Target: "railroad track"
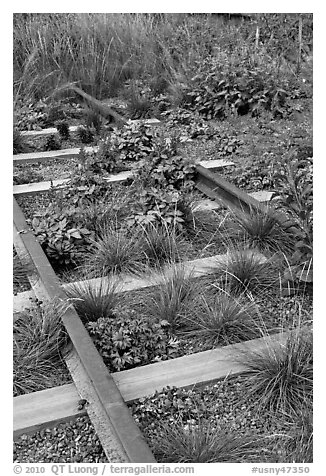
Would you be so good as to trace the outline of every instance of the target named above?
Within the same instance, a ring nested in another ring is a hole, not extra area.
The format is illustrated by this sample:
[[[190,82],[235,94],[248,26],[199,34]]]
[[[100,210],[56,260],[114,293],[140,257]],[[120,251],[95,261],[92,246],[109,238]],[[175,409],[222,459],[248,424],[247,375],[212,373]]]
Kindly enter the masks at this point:
[[[168,385],[173,385],[185,387],[199,383],[207,383],[222,378],[231,373],[237,374],[245,370],[236,357],[243,347],[260,349],[266,347],[266,339],[259,339],[175,359],[125,371],[110,374],[73,306],[69,306],[61,319],[71,342],[71,351],[64,357],[73,380],[73,384],[20,396],[14,398],[14,439],[25,433],[29,433],[81,415],[87,412],[98,436],[109,461],[139,463],[156,462],[154,457],[128,410],[126,403],[159,390]],[[31,278],[34,295],[39,299],[59,299],[66,302],[66,295],[40,245],[27,224],[20,208],[14,197],[14,242],[17,253],[23,262],[26,258],[33,266],[38,280]],[[262,203],[228,183],[220,176],[211,172],[201,164],[197,164],[197,188],[214,201],[210,205],[213,209],[218,201],[226,205],[235,206],[246,211],[252,208],[266,210]],[[208,262],[212,257],[190,266],[192,270],[197,267],[198,275],[210,274]],[[78,399],[84,399],[89,403],[85,409],[78,410]],[[284,333],[270,338],[278,344],[284,341]],[[139,284],[132,283],[129,289],[135,289]],[[14,195],[18,195],[17,188],[14,188]],[[269,201],[270,195],[261,200]]]

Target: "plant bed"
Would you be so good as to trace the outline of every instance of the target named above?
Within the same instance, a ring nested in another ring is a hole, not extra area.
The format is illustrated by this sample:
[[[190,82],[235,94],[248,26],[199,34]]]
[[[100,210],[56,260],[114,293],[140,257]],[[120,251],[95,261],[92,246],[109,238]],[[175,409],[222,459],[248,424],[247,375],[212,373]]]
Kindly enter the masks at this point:
[[[108,462],[100,442],[88,417],[79,417],[73,421],[60,424],[53,428],[40,430],[33,435],[23,435],[14,442],[13,455],[13,463],[97,463]]]
[[[233,378],[229,377],[213,385],[188,389],[167,388],[151,397],[143,398],[131,404],[130,408],[136,421],[151,447],[158,462],[163,463],[210,463],[214,462],[235,463],[312,463],[312,411],[311,404],[303,402],[302,414],[290,415],[267,411],[260,408],[254,397],[248,397],[243,377]]]

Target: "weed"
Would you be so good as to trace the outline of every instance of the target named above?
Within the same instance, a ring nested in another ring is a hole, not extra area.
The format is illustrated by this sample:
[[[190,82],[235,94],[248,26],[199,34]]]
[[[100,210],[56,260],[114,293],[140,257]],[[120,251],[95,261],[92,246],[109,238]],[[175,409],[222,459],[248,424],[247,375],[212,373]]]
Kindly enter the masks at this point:
[[[72,302],[78,314],[84,323],[95,321],[102,317],[107,318],[111,318],[115,317],[115,310],[120,301],[120,298],[118,293],[119,287],[117,281],[109,280],[106,278],[99,278],[96,280],[86,280],[69,283],[65,288],[65,292],[70,301]]]
[[[67,337],[62,327],[61,317],[65,309],[65,305],[54,302],[43,306],[38,305],[33,309],[20,314],[18,318],[14,321],[13,336],[13,342],[14,396],[19,395],[48,388],[57,384],[58,365],[62,360],[60,352],[63,350],[67,342]]]
[[[241,352],[241,361],[248,369],[245,375],[244,383],[249,397],[255,398],[259,403],[259,409],[274,412],[297,414],[305,401],[312,401],[313,369],[313,352],[312,329],[298,326],[285,337],[285,344],[274,342],[266,337],[265,346],[261,351],[249,350]]]

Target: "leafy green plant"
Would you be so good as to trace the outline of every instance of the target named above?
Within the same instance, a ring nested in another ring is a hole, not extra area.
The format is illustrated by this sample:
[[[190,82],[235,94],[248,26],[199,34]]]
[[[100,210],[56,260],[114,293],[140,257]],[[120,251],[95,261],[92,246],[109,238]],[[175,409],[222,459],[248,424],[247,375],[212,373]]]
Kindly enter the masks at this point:
[[[67,121],[63,120],[64,121],[59,121],[56,123],[56,127],[60,136],[62,140],[68,140],[70,136],[69,126]]]
[[[138,161],[146,157],[153,152],[155,139],[151,127],[145,124],[130,123],[130,124],[125,125],[123,129],[114,129],[110,136],[110,143],[114,151],[119,154],[120,161],[123,163],[125,161]]]
[[[279,192],[280,203],[286,210],[289,216],[288,225],[291,229],[295,240],[294,251],[289,261],[291,266],[284,279],[288,279],[292,281],[298,281],[312,282],[313,278],[313,268],[312,264],[313,252],[313,195],[312,172],[312,159],[298,159],[295,155],[289,157],[280,164],[279,171],[275,176],[275,180],[278,186]]]
[[[202,296],[192,316],[186,318],[186,328],[185,333],[198,337],[202,337],[206,342],[210,342],[214,345],[222,343],[226,345],[247,340],[253,339],[261,335],[259,327],[259,315],[257,306],[243,297],[237,298],[229,294],[220,292],[214,296],[213,300],[209,302],[206,297]]]
[[[110,372],[117,371],[134,367],[140,365],[144,365],[157,360],[165,360],[173,357],[176,352],[178,347],[178,343],[170,337],[167,327],[164,322],[154,322],[150,319],[140,319],[135,311],[129,309],[122,315],[117,316],[113,319],[101,317],[95,322],[90,322],[85,325]]]
[[[258,350],[249,350],[241,352],[241,362],[248,368],[244,382],[248,395],[254,397],[259,403],[259,408],[274,412],[297,414],[305,401],[312,400],[313,380],[313,351],[312,330],[308,328],[302,328],[298,326],[285,337],[285,344],[271,341],[266,337],[264,349]]]
[[[74,306],[77,312],[84,323],[95,321],[101,318],[114,318],[115,316],[116,309],[121,299],[118,293],[119,289],[118,281],[109,280],[105,278],[94,281],[90,280],[84,280],[70,283],[65,286],[65,293]]]
[[[38,303],[32,309],[19,314],[18,318],[14,320],[13,329],[13,374],[14,396],[45,389],[58,384],[58,366],[62,366],[62,358],[61,353],[64,349],[67,343],[67,337],[62,324],[61,317],[65,309],[64,305],[55,302],[44,305]]]
[[[55,266],[69,266],[78,264],[79,261],[86,249],[90,247],[90,239],[92,236],[92,232],[85,228],[78,220],[75,209],[67,207],[61,210],[58,208],[49,206],[45,211],[40,214],[34,216],[31,223],[33,228],[34,233],[40,243],[51,263]]]
[[[61,142],[59,138],[56,135],[52,134],[47,138],[44,146],[44,150],[46,151],[59,150],[61,147]]]

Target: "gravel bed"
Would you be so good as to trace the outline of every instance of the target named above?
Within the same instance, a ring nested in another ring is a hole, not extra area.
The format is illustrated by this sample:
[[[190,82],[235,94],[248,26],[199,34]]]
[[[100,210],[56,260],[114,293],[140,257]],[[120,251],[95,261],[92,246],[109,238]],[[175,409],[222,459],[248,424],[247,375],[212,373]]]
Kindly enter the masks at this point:
[[[107,459],[93,426],[88,417],[80,417],[73,421],[66,423],[62,423],[51,429],[43,429],[32,435],[22,435],[18,440],[14,442],[13,453],[13,463],[98,463],[107,462]]]
[[[159,440],[162,430],[159,425],[183,427],[186,431],[190,425],[207,424],[217,432],[225,430],[236,438],[241,436],[259,438],[260,449],[255,454],[240,462],[280,462],[280,447],[284,442],[284,436],[289,429],[285,418],[277,418],[273,415],[258,411],[256,402],[248,398],[242,383],[242,377],[228,378],[213,385],[211,384],[204,387],[194,387],[190,389],[184,389],[168,388],[150,397],[143,398],[129,405],[135,420],[143,433],[158,462],[166,462],[160,460],[161,449]],[[239,462],[230,460],[224,462]],[[266,447],[266,438],[268,443]]]

